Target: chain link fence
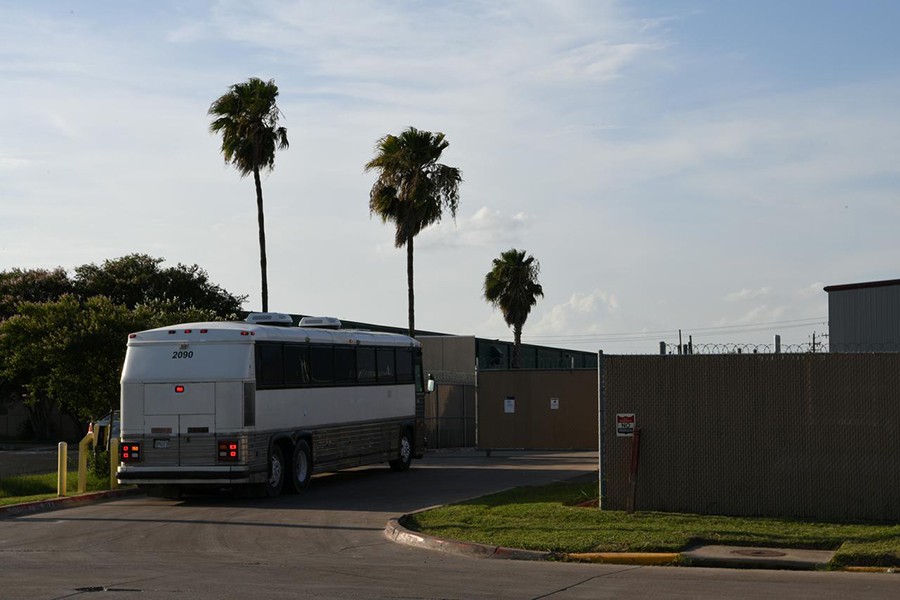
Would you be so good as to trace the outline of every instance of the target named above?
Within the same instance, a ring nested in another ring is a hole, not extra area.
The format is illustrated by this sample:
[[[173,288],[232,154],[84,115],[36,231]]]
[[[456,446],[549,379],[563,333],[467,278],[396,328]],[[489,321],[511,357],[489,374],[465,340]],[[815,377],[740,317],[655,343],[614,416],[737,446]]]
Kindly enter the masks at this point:
[[[429,374],[434,377],[436,384],[434,392],[426,396],[425,407],[425,421],[427,445],[429,449],[472,447],[476,444],[476,377],[474,373],[447,371],[435,371]]]
[[[837,521],[857,520],[900,521],[900,353],[816,353],[790,354],[725,354],[682,356],[604,356],[601,360],[601,404],[606,416],[603,424],[605,497],[604,508],[626,509],[633,437],[617,436],[617,415],[634,415],[634,425],[641,430],[634,504],[638,510],[734,515],[782,516]]]

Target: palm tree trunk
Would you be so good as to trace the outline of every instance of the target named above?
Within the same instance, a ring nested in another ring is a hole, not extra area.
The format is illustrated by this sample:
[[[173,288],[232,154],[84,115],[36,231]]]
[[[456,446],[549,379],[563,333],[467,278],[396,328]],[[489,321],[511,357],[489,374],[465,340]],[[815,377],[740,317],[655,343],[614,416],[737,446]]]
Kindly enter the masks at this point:
[[[268,312],[268,297],[266,249],[263,198],[259,171],[258,167],[254,166],[254,178],[257,198],[258,220],[259,235],[260,255],[261,280],[262,312]]]
[[[408,323],[409,331],[408,335],[415,338],[415,320],[414,303],[413,250],[413,236],[409,236],[406,243],[407,249],[407,269],[408,291]]]
[[[523,327],[521,324],[514,324],[514,344],[512,360],[512,368],[519,368],[519,356],[520,352],[521,338]]]

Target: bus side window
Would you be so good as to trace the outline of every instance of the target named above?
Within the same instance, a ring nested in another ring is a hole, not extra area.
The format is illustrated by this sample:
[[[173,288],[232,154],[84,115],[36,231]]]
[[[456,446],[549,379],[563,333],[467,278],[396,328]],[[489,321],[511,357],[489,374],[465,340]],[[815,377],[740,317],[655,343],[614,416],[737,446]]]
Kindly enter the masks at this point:
[[[283,345],[279,343],[258,342],[256,345],[256,372],[257,386],[259,389],[283,387],[284,383],[283,352]]]
[[[284,357],[285,385],[293,387],[310,385],[309,347],[304,345],[292,344],[287,344],[284,348]]]
[[[335,375],[334,377],[335,383],[346,383],[353,384],[356,380],[357,373],[356,360],[356,349],[352,346],[334,346],[335,364]]]
[[[396,383],[396,366],[393,348],[378,348],[376,353],[377,365],[377,378],[379,383]]]
[[[334,355],[332,346],[310,346],[310,366],[311,382],[315,385],[332,385],[334,382]]]
[[[416,391],[422,394],[425,390],[423,375],[423,370],[421,352],[419,349],[414,358],[415,379]]]
[[[357,380],[359,384],[368,383],[375,383],[377,380],[375,348],[369,347],[357,347]]]
[[[398,348],[396,351],[396,361],[397,383],[411,383],[414,381],[413,360],[413,356],[412,349],[408,348]]]

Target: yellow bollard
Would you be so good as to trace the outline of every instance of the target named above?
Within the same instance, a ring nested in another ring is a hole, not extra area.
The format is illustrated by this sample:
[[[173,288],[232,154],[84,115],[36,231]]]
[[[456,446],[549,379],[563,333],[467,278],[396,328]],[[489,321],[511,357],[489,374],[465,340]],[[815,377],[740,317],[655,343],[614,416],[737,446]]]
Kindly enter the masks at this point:
[[[59,442],[58,447],[58,467],[57,490],[58,497],[62,497],[66,496],[67,480],[67,442]]]
[[[109,446],[110,468],[110,489],[113,490],[118,489],[117,473],[119,450],[119,440],[111,437]]]
[[[95,437],[93,431],[89,430],[85,437],[79,442],[78,469],[78,493],[83,493],[86,491],[87,479],[87,446],[95,443]]]

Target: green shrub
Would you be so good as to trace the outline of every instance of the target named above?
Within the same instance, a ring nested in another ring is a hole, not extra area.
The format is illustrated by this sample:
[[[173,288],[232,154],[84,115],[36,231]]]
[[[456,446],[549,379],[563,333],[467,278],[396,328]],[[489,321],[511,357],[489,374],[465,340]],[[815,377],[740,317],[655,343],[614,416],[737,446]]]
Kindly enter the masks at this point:
[[[108,450],[103,450],[88,453],[88,472],[98,479],[108,479],[110,471],[110,455]]]

